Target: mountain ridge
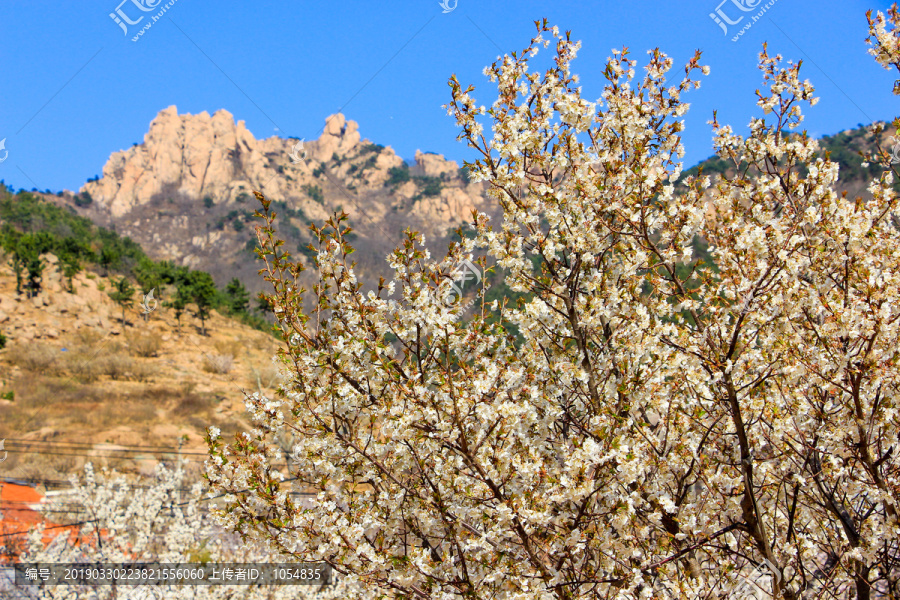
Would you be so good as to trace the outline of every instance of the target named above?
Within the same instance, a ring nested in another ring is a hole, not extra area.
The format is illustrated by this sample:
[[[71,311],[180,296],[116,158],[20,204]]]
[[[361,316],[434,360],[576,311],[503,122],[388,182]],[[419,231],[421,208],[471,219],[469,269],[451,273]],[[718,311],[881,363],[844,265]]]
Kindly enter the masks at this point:
[[[323,223],[333,212],[346,211],[358,238],[361,280],[372,285],[383,273],[383,259],[394,247],[407,227],[421,232],[436,243],[448,239],[448,232],[470,219],[472,210],[490,211],[483,184],[470,183],[457,163],[440,155],[416,151],[415,164],[410,166],[388,146],[381,146],[361,137],[358,124],[339,113],[328,117],[319,139],[308,141],[273,136],[259,140],[224,108],[213,113],[181,114],[171,105],[152,120],[142,143],[111,154],[99,178],[90,180],[76,193],[64,194],[61,201],[78,213],[137,241],[156,260],[171,260],[181,265],[210,272],[218,282],[235,275],[255,293],[263,288],[252,256],[254,213],[258,206],[251,193],[256,189],[281,206],[278,228],[293,255],[305,255],[306,266],[312,266],[312,254],[305,246],[316,241],[306,230],[310,223]]]

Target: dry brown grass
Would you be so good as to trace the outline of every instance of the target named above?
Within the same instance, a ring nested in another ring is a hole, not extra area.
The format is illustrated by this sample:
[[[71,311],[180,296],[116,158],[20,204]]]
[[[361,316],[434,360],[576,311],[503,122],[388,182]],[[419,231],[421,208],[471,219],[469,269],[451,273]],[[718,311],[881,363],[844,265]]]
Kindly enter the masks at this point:
[[[191,379],[185,379],[180,382],[179,394],[184,395],[189,395],[193,393],[197,386],[197,382]]]
[[[100,363],[94,360],[90,360],[86,357],[73,357],[68,363],[68,369],[74,379],[83,384],[90,384],[99,380],[102,373]]]
[[[74,343],[85,346],[97,346],[106,336],[104,333],[96,329],[88,327],[82,327],[74,332],[72,336]]]
[[[203,360],[202,367],[204,371],[216,374],[228,374],[233,366],[234,358],[231,354],[215,354],[205,353],[203,356]]]
[[[170,394],[175,397],[174,406],[170,412],[172,419],[176,419],[180,422],[185,422],[201,431],[206,429],[213,422],[212,413],[214,405],[212,398],[188,390],[187,386],[183,386],[181,391],[186,393],[180,393],[170,390]]]
[[[22,452],[9,453],[7,460],[3,463],[5,475],[12,478],[18,478],[44,480],[66,480],[71,473],[83,469],[85,459],[80,457],[60,457],[35,454],[28,454],[27,449]],[[8,443],[7,448],[14,449],[16,448]]]
[[[126,378],[132,370],[134,362],[132,358],[119,354],[109,354],[97,360],[103,374],[109,377],[113,380],[122,380]]]
[[[88,384],[93,383],[104,377],[116,380],[130,379],[140,381],[147,381],[154,371],[150,367],[138,363],[126,355],[124,343],[112,338],[105,338],[92,329],[82,329],[73,336],[64,353],[38,344],[32,344],[15,354],[15,359],[26,370],[40,372],[45,375],[68,375],[80,383]],[[54,352],[60,354],[54,358]]]
[[[12,382],[12,387],[15,391],[16,402],[12,405],[0,405],[0,438],[7,434],[32,431],[52,422],[54,428],[89,434],[121,425],[143,425],[156,419],[155,403],[146,398],[147,389],[135,395],[111,390],[108,385],[90,385],[80,384],[70,379],[58,379],[30,372],[26,372]]]
[[[213,347],[219,355],[230,355],[233,357],[239,357],[241,344],[238,337],[234,339],[218,339],[213,342]]]
[[[135,356],[143,358],[154,357],[158,356],[162,343],[158,335],[152,333],[134,332],[125,335],[129,351]]]
[[[9,355],[11,362],[22,369],[33,372],[38,372],[46,374],[55,374],[60,372],[63,367],[64,360],[61,356],[60,350],[41,342],[20,343],[10,346]]]
[[[150,382],[157,371],[153,366],[140,361],[133,361],[130,372],[130,379],[139,382]]]
[[[236,372],[235,381],[252,380],[249,390],[256,390],[256,374],[248,377],[251,366],[257,368],[261,384],[268,389],[277,386],[278,372],[269,360],[278,342],[232,328],[206,339],[206,356],[196,352],[195,344],[176,332],[173,320],[143,329],[127,327],[119,336],[94,327],[83,327],[57,340],[38,340],[17,346],[18,340],[12,339],[0,358],[0,372],[12,363],[20,367],[15,376],[2,373],[3,391],[14,392],[14,403],[0,403],[0,440],[19,438],[42,431],[39,437],[65,439],[172,446],[174,438],[186,430],[202,435],[207,426],[217,425],[227,437],[252,426],[234,400],[236,386],[229,383],[228,389],[210,389],[210,383],[221,383]],[[2,470],[10,476],[28,476],[60,480],[81,469],[85,459],[78,457],[32,455],[11,452]],[[140,463],[123,461],[122,469],[136,470]],[[194,389],[201,382],[201,392]]]
[[[175,407],[172,411],[172,415],[181,417],[190,416],[199,416],[208,412],[212,405],[210,401],[198,394],[190,394],[179,398]]]

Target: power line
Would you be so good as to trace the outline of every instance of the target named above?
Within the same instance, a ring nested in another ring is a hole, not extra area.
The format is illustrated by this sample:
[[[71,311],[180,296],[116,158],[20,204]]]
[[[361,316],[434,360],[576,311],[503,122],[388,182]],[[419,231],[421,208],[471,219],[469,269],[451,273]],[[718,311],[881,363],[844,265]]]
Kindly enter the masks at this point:
[[[34,509],[27,507],[0,507],[0,513],[4,513],[12,511],[16,511],[23,512],[27,511],[42,514],[48,513],[55,514],[68,514],[80,512],[84,512],[84,506],[77,510],[73,509]]]
[[[93,443],[83,442],[78,442],[50,440],[36,440],[17,438],[6,438],[6,441],[11,441],[33,443],[53,445],[65,445],[88,446],[92,447],[98,445]],[[126,448],[160,449],[164,450],[171,449],[177,449],[177,446],[148,446],[124,444],[114,444]]]
[[[26,440],[22,439],[6,438],[5,442],[14,442],[18,445],[33,446],[47,446],[51,447],[60,446],[73,446],[73,449],[84,448],[88,448],[92,450],[103,450],[119,452],[128,452],[139,453],[149,450],[156,450],[161,454],[175,454],[179,453],[178,447],[148,446],[141,446],[118,444],[108,444],[109,448],[102,448],[103,444],[96,444],[72,442],[64,442],[37,440]],[[208,452],[193,452],[179,451],[184,455],[208,455]]]
[[[133,456],[125,455],[125,456],[101,454],[72,453],[54,452],[35,450],[21,450],[10,448],[5,450],[11,453],[22,454],[51,455],[49,456],[71,456],[87,458],[100,458],[130,460],[158,460],[159,456]],[[181,461],[191,463],[201,463],[206,461],[191,459],[186,459],[182,458]],[[175,459],[165,459],[171,461]]]
[[[70,481],[55,480],[35,478],[17,478],[5,481],[0,477],[0,485],[17,485],[17,482],[21,482],[47,486],[51,485],[57,487],[63,487],[67,489],[77,489],[80,485],[73,487]],[[134,485],[128,484],[128,488],[139,489],[151,489],[155,486],[139,485]],[[181,491],[189,491],[192,489],[181,487],[179,488],[172,488]]]

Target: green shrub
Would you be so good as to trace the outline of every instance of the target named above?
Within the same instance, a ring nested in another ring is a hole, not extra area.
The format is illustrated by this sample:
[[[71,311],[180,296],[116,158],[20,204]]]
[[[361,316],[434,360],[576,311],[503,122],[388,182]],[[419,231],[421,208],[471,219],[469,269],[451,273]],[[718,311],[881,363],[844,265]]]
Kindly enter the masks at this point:
[[[418,197],[429,196],[439,196],[443,186],[440,178],[427,176],[419,176],[414,178],[417,184],[422,185],[423,189],[419,192]]]
[[[391,186],[397,186],[410,180],[409,165],[404,164],[399,167],[393,167],[389,169],[388,174],[389,176],[386,185]]]
[[[74,201],[77,206],[83,208],[87,207],[91,205],[93,201],[92,196],[86,191],[74,196]]]
[[[316,185],[304,185],[302,189],[310,198],[320,204],[324,204],[324,196],[321,189]]]

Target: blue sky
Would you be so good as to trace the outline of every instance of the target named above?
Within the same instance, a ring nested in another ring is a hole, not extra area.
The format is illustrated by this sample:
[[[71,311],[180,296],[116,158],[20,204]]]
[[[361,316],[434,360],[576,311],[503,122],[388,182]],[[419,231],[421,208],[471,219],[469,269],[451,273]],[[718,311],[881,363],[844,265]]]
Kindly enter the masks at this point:
[[[717,108],[720,120],[744,134],[750,117],[758,115],[754,93],[762,81],[755,62],[763,41],[769,41],[770,52],[805,61],[802,74],[814,83],[821,103],[807,111],[806,128],[814,135],[833,134],[858,124],[897,117],[898,98],[890,93],[894,77],[866,54],[865,10],[885,10],[887,2],[777,0],[735,43],[730,39],[755,13],[738,11],[733,2],[755,5],[761,0],[609,1],[604,0],[491,2],[459,0],[453,10],[444,14],[438,0],[293,2],[217,0],[179,0],[134,43],[131,38],[150,18],[128,28],[127,36],[109,15],[118,8],[133,21],[144,14],[132,4],[142,0],[20,1],[0,3],[0,26],[5,89],[0,98],[0,139],[6,138],[7,159],[0,163],[0,177],[15,188],[77,189],[101,170],[110,154],[142,141],[151,119],[173,103],[182,114],[227,109],[258,138],[277,135],[316,139],[327,116],[339,110],[359,123],[362,137],[393,148],[407,160],[418,150],[437,152],[455,160],[474,159],[474,153],[456,140],[456,125],[441,106],[449,101],[448,77],[455,73],[463,84],[475,83],[478,103],[489,105],[497,94],[480,71],[500,54],[525,47],[534,31],[533,21],[545,17],[584,43],[573,70],[580,74],[585,96],[595,100],[602,90],[602,70],[611,49],[628,46],[642,65],[648,49],[658,46],[681,66],[698,47],[712,71],[701,87],[684,97],[693,105],[685,120],[686,168],[711,154],[710,117]],[[708,16],[718,8],[732,21],[745,16],[726,33]]]

